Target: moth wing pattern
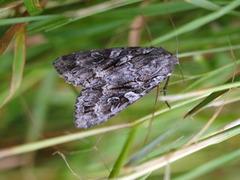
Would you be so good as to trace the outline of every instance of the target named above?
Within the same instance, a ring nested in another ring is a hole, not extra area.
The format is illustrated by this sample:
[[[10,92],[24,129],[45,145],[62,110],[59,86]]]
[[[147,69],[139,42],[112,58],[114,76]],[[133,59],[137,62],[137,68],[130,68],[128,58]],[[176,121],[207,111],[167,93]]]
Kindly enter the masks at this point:
[[[118,92],[118,94],[108,94],[107,95],[108,91],[94,90],[88,88],[83,90],[80,95],[77,99],[75,106],[75,116],[76,120],[75,122],[77,126],[78,127],[82,128],[86,128],[94,126],[106,121],[111,117],[123,110],[130,104],[124,97],[125,92]]]
[[[99,124],[107,120],[111,117],[117,114],[136,101],[164,81],[172,72],[174,67],[178,62],[178,58],[161,47],[125,47],[123,48],[102,49],[82,51],[59,57],[54,63],[54,66],[59,74],[69,83],[77,86],[81,86],[84,88],[77,99],[75,106],[75,123],[78,128],[88,128]]]

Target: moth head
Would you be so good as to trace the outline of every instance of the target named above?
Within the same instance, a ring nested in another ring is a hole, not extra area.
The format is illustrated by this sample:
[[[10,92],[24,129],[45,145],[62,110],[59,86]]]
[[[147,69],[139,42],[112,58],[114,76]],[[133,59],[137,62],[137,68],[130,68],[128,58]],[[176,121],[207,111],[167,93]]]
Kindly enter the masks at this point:
[[[75,57],[75,53],[73,53],[68,55],[62,56],[56,59],[53,63],[53,65],[58,73],[62,76],[63,76],[63,74],[69,71],[70,71],[76,67]]]
[[[81,80],[79,79],[80,77],[79,73],[82,73],[80,72],[79,71],[80,67],[78,64],[78,60],[76,60],[76,54],[74,53],[68,55],[62,56],[58,58],[54,61],[53,65],[60,76],[64,78],[67,82],[76,86],[80,85],[82,86],[83,84]]]

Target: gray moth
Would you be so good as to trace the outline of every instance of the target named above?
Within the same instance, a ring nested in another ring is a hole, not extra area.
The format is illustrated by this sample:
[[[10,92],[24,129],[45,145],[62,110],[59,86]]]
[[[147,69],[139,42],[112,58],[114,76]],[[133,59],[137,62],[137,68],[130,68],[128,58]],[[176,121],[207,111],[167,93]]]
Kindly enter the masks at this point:
[[[161,47],[121,47],[123,48],[99,49],[82,51],[59,57],[54,61],[53,65],[58,73],[69,83],[74,85],[83,87],[83,89],[78,97],[77,96],[75,107],[75,123],[78,128],[89,128],[106,121],[111,117],[117,114],[136,101],[164,81],[169,76],[172,74],[174,67],[178,62],[178,58],[163,48]]]

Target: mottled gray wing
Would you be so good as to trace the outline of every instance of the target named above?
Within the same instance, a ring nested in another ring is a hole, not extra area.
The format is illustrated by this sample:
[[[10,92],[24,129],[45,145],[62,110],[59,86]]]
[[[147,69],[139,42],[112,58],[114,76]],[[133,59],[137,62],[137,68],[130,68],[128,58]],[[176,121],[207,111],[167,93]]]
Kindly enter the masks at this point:
[[[118,93],[117,93],[105,90],[106,91],[98,90],[93,90],[88,88],[83,90],[80,95],[77,99],[75,106],[75,116],[76,120],[75,122],[77,127],[80,128],[88,128],[99,124],[103,122],[108,120],[108,119],[126,108],[130,103],[128,99],[125,97],[129,97],[128,96],[125,91],[120,92],[119,90]]]
[[[76,86],[88,87],[92,87],[96,88],[96,82],[102,81],[103,70],[107,69],[112,70],[117,63],[125,63],[128,59],[128,57],[135,56],[138,54],[138,48],[130,48],[131,50],[130,52],[129,48],[115,48],[113,49],[106,49],[90,50],[82,51],[63,56],[59,57],[53,64],[58,73],[64,78],[67,82]],[[119,58],[121,53],[122,60]],[[134,54],[128,54],[132,52]]]
[[[103,122],[122,111],[128,106],[140,98],[166,79],[172,72],[175,64],[178,63],[178,59],[173,55],[160,46],[159,48],[151,47],[146,48],[140,47],[129,47],[125,48],[119,48],[83,51],[60,57],[53,63],[56,69],[62,77],[66,79],[67,82],[84,87],[84,89],[77,99],[75,111],[76,124],[78,128],[88,128],[94,126]]]

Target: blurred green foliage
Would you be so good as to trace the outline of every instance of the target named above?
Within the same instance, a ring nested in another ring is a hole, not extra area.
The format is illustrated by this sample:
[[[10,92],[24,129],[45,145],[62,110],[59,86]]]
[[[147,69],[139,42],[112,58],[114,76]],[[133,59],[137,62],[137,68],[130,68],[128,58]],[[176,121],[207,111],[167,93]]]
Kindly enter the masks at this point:
[[[162,46],[180,57],[180,64],[184,77],[183,84],[180,68],[176,67],[170,81],[167,94],[180,96],[213,88],[217,89],[222,85],[239,70],[240,42],[239,0],[231,1],[200,1],[196,0],[182,1],[166,1],[117,0],[113,1],[99,0],[95,1],[59,0],[40,1],[41,5],[34,1],[1,0],[0,5],[0,50],[4,52],[0,57],[0,105],[11,92],[13,94],[0,109],[0,135],[1,139],[0,150],[0,179],[55,179],[62,180],[75,178],[61,156],[51,155],[56,151],[61,151],[65,156],[72,170],[83,179],[108,177],[115,163],[121,173],[115,175],[119,177],[126,175],[124,164],[128,162],[131,157],[152,142],[156,142],[154,149],[143,157],[139,157],[138,164],[179,149],[203,128],[224,101],[226,104],[216,119],[199,140],[205,135],[213,133],[224,126],[239,119],[240,94],[236,84],[228,93],[216,100],[219,104],[211,103],[194,115],[183,120],[184,115],[201,101],[200,95],[193,97],[198,99],[186,102],[190,99],[168,100],[173,109],[168,109],[161,99],[157,102],[155,117],[150,131],[148,131],[150,119],[144,116],[151,116],[157,91],[150,93],[118,115],[107,122],[93,128],[98,134],[62,144],[56,142],[55,146],[47,146],[43,149],[39,147],[33,151],[29,145],[24,154],[8,150],[11,155],[4,157],[4,148],[25,145],[31,142],[40,142],[51,137],[62,137],[78,132],[83,133],[91,130],[79,130],[74,127],[73,118],[76,90],[59,78],[51,63],[60,56],[81,50],[129,46],[133,40],[130,32],[135,30],[140,40],[137,46]],[[233,180],[238,179],[240,165],[238,131],[234,132],[231,138],[225,135],[226,140],[216,145],[207,147],[193,154],[172,163],[170,172],[172,179],[224,179]],[[101,128],[133,122],[140,122],[142,117],[144,123],[134,127],[119,129],[105,133],[100,132]],[[146,179],[163,179],[164,173],[164,167],[151,173]],[[26,37],[26,44],[17,38],[21,29],[16,27],[16,23],[27,23],[22,25],[26,29],[19,34]],[[139,25],[140,29],[132,29],[137,17],[142,18],[144,23]],[[162,139],[164,133],[174,128],[172,133],[159,142],[153,140]],[[12,85],[13,79],[20,83],[20,88]],[[144,140],[149,132],[148,142],[144,144]],[[8,33],[11,27],[14,33]],[[125,155],[118,158],[121,152]],[[127,152],[123,151],[126,146]]]

